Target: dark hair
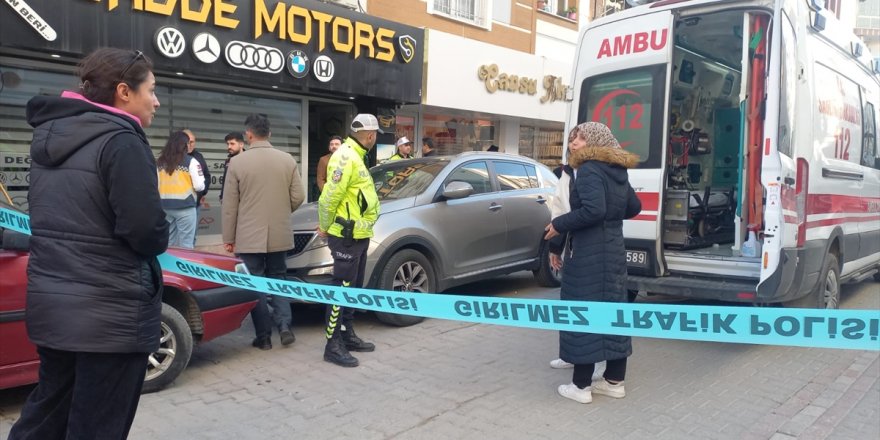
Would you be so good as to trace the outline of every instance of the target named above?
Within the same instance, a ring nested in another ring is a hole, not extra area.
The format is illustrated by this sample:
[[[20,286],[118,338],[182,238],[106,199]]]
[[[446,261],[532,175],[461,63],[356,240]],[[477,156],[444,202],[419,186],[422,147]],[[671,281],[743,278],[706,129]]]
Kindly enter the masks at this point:
[[[434,140],[430,137],[424,137],[422,138],[422,142],[425,146],[426,145],[431,148],[434,148],[433,141]]]
[[[117,84],[124,82],[133,90],[137,90],[142,83],[146,81],[153,68],[152,61],[141,52],[114,48],[100,48],[85,57],[79,64],[77,72],[81,82],[80,88],[83,96],[94,102],[106,105],[114,105]]]
[[[158,169],[166,171],[170,176],[174,171],[176,167],[182,164],[183,160],[187,154],[189,137],[184,131],[176,131],[170,135],[168,140],[161,152],[157,160]]]
[[[487,150],[487,151],[492,152],[498,152],[499,150],[498,146],[496,145],[491,145]]]
[[[240,132],[230,132],[225,136],[224,140],[227,142],[231,140],[235,140],[240,142],[244,142],[244,137],[242,133]]]
[[[335,135],[333,136],[331,136],[328,142],[328,143],[334,140],[339,140],[340,142],[344,142],[344,140],[341,136]]]
[[[251,114],[246,119],[244,124],[247,130],[251,131],[254,136],[261,138],[268,138],[270,134],[270,126],[269,121],[266,116],[259,114]]]

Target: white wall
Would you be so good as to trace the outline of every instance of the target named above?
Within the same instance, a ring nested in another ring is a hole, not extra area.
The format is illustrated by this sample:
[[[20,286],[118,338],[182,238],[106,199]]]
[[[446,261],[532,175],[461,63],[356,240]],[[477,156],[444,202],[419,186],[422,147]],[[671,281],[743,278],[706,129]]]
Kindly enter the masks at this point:
[[[578,32],[540,20],[536,22],[536,38],[535,55],[571,64],[575,55]]]
[[[428,105],[486,113],[560,122],[564,120],[567,103],[563,100],[541,104],[540,99],[545,93],[543,79],[546,74],[561,77],[564,85],[570,85],[571,61],[565,62],[513,50],[433,30],[427,30],[427,83],[423,103]],[[480,65],[498,64],[499,72],[537,79],[537,93],[532,95],[500,90],[493,93],[488,92],[483,81],[477,76]]]

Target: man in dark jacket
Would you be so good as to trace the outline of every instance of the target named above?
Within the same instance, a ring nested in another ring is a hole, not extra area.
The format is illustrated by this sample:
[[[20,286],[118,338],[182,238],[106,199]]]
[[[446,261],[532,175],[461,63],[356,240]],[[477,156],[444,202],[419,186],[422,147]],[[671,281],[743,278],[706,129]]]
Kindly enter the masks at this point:
[[[225,137],[228,155],[225,161],[223,175],[219,183],[221,187],[219,197],[222,204],[224,190],[223,185],[227,176],[228,166],[231,159],[241,153],[244,149],[245,142],[244,141],[244,135],[240,132],[230,132]]]
[[[39,384],[28,399],[8,438],[16,440],[69,438],[125,439],[136,411],[150,353],[159,349],[161,331],[162,273],[156,257],[167,249],[169,230],[158,191],[157,167],[142,126],[149,126],[159,105],[154,93],[155,81],[143,53],[101,48],[81,63],[83,95],[67,91],[60,97],[37,96],[27,103],[27,122],[34,127],[31,156],[29,203],[31,231],[26,317],[29,338],[36,346],[41,359]],[[103,99],[101,105],[89,99]]]

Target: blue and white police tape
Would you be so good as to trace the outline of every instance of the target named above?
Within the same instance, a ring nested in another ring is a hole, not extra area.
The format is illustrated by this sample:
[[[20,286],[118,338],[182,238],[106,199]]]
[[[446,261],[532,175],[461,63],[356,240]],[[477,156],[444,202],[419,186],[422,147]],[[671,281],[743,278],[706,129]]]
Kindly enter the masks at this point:
[[[159,257],[160,264],[166,271],[225,285],[308,301],[382,312],[461,321],[553,330],[625,335],[642,337],[739,343],[868,350],[880,350],[878,330],[880,323],[880,310],[839,310],[637,304],[527,299],[493,298],[440,294],[421,294],[319,285],[240,274],[190,262],[166,253]],[[30,233],[28,217],[23,214],[0,208],[0,226],[24,233]]]

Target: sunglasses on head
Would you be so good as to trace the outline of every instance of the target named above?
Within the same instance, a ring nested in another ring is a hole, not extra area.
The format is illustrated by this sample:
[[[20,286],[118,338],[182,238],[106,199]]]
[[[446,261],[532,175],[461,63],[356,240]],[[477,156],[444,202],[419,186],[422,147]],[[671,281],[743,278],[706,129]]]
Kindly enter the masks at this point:
[[[144,58],[144,53],[139,50],[134,50],[134,56],[128,64],[123,70],[120,75],[120,81],[124,83],[125,76],[128,71],[132,68],[137,61]]]

